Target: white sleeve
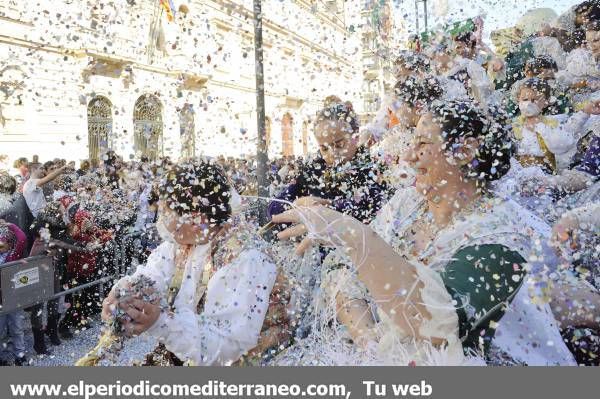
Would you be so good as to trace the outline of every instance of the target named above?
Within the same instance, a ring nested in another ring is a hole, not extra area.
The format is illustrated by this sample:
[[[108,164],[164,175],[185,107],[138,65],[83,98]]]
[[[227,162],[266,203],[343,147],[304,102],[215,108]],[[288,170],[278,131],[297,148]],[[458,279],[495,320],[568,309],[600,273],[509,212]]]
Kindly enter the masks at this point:
[[[541,134],[548,149],[555,155],[565,154],[574,149],[577,142],[577,138],[574,129],[573,131],[574,125],[569,123],[570,118],[565,120],[556,127],[547,127],[542,130]]]
[[[269,297],[277,275],[275,264],[258,250],[249,250],[241,253],[232,263],[225,266],[214,274],[208,284],[204,309],[201,315],[197,315],[192,307],[177,310],[172,314],[163,313],[147,333],[159,339],[167,348],[183,361],[191,360],[196,365],[228,365],[236,361],[244,354],[257,345],[258,339],[269,304]]]
[[[578,140],[585,135],[585,131],[584,127],[590,119],[590,115],[584,112],[577,112],[571,116],[561,125],[563,130],[563,131],[567,131],[572,133],[576,140]]]
[[[115,285],[116,286],[123,283],[123,282],[130,281],[140,276],[146,276],[157,284],[153,287],[159,292],[166,292],[169,285],[173,267],[171,260],[166,259],[170,251],[172,254],[172,244],[164,243],[155,248],[149,256],[145,264],[138,265],[135,271],[132,275],[121,278]]]

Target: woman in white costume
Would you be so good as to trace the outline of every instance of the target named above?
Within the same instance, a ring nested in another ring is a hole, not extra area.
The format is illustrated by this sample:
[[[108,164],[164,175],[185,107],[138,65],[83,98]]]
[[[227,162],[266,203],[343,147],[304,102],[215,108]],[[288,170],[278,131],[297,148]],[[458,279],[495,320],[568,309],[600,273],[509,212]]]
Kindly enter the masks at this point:
[[[369,227],[351,218],[319,206],[296,208],[274,218],[275,222],[298,224],[280,233],[281,239],[309,233],[297,248],[301,252],[315,241],[337,248],[326,261],[331,266],[324,272],[319,313],[312,334],[276,358],[275,364],[326,364],[330,365],[391,364],[455,365],[483,363],[477,355],[488,356],[492,342],[508,353],[513,362],[532,364],[574,364],[571,354],[564,346],[549,308],[543,304],[537,307],[527,294],[532,291],[545,293],[544,286],[527,277],[528,270],[545,267],[542,249],[524,212],[515,203],[494,198],[485,189],[488,181],[497,179],[508,171],[512,145],[504,125],[491,123],[470,103],[452,102],[437,105],[420,119],[412,146],[406,158],[417,172],[416,187],[399,191]],[[347,299],[340,304],[339,296]]]
[[[123,330],[126,335],[138,335],[144,333],[156,338],[161,345],[146,358],[146,365],[227,365],[237,362],[255,348],[257,353],[268,347],[279,344],[279,338],[286,334],[285,312],[277,306],[268,307],[278,301],[270,296],[276,293],[277,270],[261,239],[256,236],[249,227],[231,217],[231,191],[226,179],[217,167],[207,162],[180,164],[167,173],[160,186],[161,200],[157,228],[164,242],[152,252],[145,265],[140,265],[134,274],[119,281],[114,287],[121,287],[143,275],[154,282],[152,289],[162,301],[152,302],[133,297],[117,299],[115,288],[105,300],[103,306],[103,319],[109,320],[118,307],[132,319],[123,323]]]
[[[575,49],[569,53],[566,59],[566,68],[557,74],[557,80],[566,86],[571,87],[573,99],[573,103],[582,103],[593,98],[598,98],[594,95],[600,90],[600,22],[596,21],[589,21],[585,24],[586,46]]]

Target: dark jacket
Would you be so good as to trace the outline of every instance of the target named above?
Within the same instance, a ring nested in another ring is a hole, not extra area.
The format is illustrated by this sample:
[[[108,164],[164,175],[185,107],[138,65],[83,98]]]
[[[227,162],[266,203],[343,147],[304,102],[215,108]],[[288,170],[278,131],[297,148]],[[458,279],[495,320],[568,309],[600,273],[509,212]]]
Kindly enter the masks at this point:
[[[315,159],[304,164],[296,181],[288,186],[278,195],[277,199],[292,202],[298,198],[306,196],[313,196],[327,199],[332,201],[332,208],[340,212],[351,216],[365,223],[369,223],[374,217],[383,204],[392,193],[391,189],[382,179],[384,168],[381,164],[372,160],[367,149],[360,146],[353,159],[346,164],[330,168],[320,156]],[[269,217],[281,213],[290,207],[279,201],[273,201],[269,204],[268,213]]]
[[[32,227],[32,225],[34,218],[29,209],[23,195],[22,194],[18,194],[9,209],[2,214],[0,214],[0,219],[4,219],[9,223],[16,225],[22,232],[24,232],[27,238],[27,249],[26,253],[28,253],[32,246],[35,238],[35,232]]]

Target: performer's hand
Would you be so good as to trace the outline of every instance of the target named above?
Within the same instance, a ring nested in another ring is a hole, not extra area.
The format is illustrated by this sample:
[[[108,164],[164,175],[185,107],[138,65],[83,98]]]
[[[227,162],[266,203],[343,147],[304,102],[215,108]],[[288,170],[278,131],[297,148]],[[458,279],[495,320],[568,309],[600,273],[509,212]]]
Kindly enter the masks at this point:
[[[314,206],[310,207],[298,207],[287,211],[278,215],[273,216],[272,221],[275,223],[293,223],[294,225],[283,231],[278,234],[278,239],[289,239],[307,234],[296,248],[296,253],[300,255],[313,245],[317,243],[330,246],[347,245],[351,247],[354,246],[353,240],[362,229],[362,224],[355,219],[323,206]]]
[[[135,298],[131,298],[124,301],[119,301],[119,307],[124,310],[131,319],[132,320],[123,322],[123,331],[126,336],[136,336],[141,334],[153,326],[160,316],[161,310],[160,306],[157,304],[148,302]]]

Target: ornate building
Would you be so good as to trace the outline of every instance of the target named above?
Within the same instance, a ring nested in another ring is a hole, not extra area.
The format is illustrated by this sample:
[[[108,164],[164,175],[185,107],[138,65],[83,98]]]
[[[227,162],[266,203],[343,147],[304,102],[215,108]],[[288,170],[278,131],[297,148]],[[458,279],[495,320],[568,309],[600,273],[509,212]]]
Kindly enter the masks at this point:
[[[392,65],[395,53],[401,47],[406,35],[406,31],[402,20],[395,20],[391,0],[357,0],[354,5],[352,25],[358,37],[360,52],[359,61],[362,73],[361,102],[356,108],[360,110],[362,121],[366,122],[378,111],[385,94],[391,91],[395,82],[392,72]]]
[[[200,155],[253,156],[256,146],[256,120],[252,0],[174,0],[174,19],[170,22],[159,0],[3,0],[0,4],[0,152],[13,158],[38,154],[44,159],[62,157],[71,159],[98,158],[108,148],[127,158]],[[312,149],[311,120],[326,96],[334,94],[344,99],[361,99],[363,70],[360,34],[369,28],[351,24],[359,1],[327,0],[263,0],[264,59],[267,126],[270,157],[306,153]],[[362,104],[356,104],[358,112],[362,111]]]

